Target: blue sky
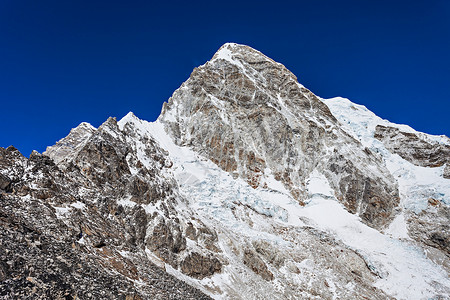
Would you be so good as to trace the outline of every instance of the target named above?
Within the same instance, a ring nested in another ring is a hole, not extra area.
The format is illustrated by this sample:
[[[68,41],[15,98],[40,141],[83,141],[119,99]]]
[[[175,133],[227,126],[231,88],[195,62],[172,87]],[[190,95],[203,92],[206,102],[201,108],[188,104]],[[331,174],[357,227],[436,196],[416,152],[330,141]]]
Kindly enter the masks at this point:
[[[190,74],[193,68],[209,60],[217,49],[225,42],[235,42],[249,45],[288,67],[298,78],[300,82],[321,97],[343,96],[366,106],[380,116],[394,122],[407,124],[418,130],[429,133],[450,135],[449,115],[450,105],[450,0],[407,1],[335,1],[331,0],[301,1],[97,1],[1,0],[0,5],[0,147],[14,145],[27,157],[34,148],[40,152],[67,134],[70,129],[85,121],[98,126],[110,116],[122,117],[131,110],[140,118],[152,121],[159,115],[162,105]]]

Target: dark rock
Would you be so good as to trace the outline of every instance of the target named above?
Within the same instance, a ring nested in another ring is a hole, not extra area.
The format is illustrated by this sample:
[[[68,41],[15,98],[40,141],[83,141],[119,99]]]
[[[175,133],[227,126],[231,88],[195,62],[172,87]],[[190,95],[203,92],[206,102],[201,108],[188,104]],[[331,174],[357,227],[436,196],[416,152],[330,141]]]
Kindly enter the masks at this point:
[[[427,211],[423,211],[418,214],[410,214],[408,220],[408,230],[411,237],[429,246],[442,250],[446,255],[450,257],[450,228],[449,224],[450,216],[450,208],[447,206],[442,204],[437,200],[433,199],[429,199],[428,203],[432,208]]]
[[[201,279],[207,276],[211,276],[215,273],[220,271],[222,266],[220,262],[217,258],[213,257],[207,257],[200,254],[196,252],[191,252],[180,264],[182,272],[190,276]]]
[[[173,190],[176,184],[160,176],[161,164],[166,162],[162,157],[154,161],[152,166],[142,167],[142,173],[136,177],[131,176],[126,156],[131,151],[114,119],[110,119],[71,153],[71,147],[66,147],[67,161],[60,156],[58,166],[51,157],[34,152],[28,160],[12,147],[6,149],[0,148],[0,180],[2,189],[8,189],[11,193],[1,193],[0,222],[0,299],[211,299],[198,290],[170,275],[149,261],[145,252],[145,241],[149,217],[140,203],[160,203],[165,209],[168,218],[175,214]],[[160,243],[158,249],[168,255],[177,267],[178,257],[186,247],[186,241],[182,233],[179,220],[167,219],[157,228],[161,234],[167,229],[168,238],[154,239]],[[118,199],[131,197],[136,205],[132,207],[125,207],[117,203]],[[150,139],[146,145],[157,153],[163,153]],[[155,195],[150,195],[146,188],[150,184],[154,184]],[[142,285],[135,285],[136,280],[149,283]],[[123,256],[120,251],[126,251],[127,255]],[[129,195],[126,186],[131,187]]]
[[[248,266],[251,270],[257,274],[259,274],[263,279],[268,280],[268,281],[273,280],[273,276],[272,272],[269,271],[267,266],[265,263],[259,256],[256,252],[247,248],[244,252],[243,260],[244,264]]]
[[[191,222],[189,222],[187,227],[185,231],[186,237],[187,237],[192,240],[197,240],[197,232],[195,228]]]
[[[11,180],[6,176],[0,173],[0,189],[2,190],[6,190],[9,186],[11,184]]]
[[[384,144],[387,149],[394,153],[399,155],[406,160],[416,165],[426,167],[438,167],[450,163],[450,146],[448,145],[429,141],[417,134],[408,132],[404,132],[397,128],[379,125],[377,125],[374,136]]]
[[[5,281],[9,278],[10,278],[9,266],[8,265],[5,261],[0,260],[0,282]]]
[[[106,246],[106,243],[103,241],[102,241],[95,243],[93,246],[96,248],[101,248]]]
[[[177,265],[176,258],[176,254],[185,249],[186,247],[186,240],[181,231],[180,227],[176,224],[171,222],[168,225],[165,220],[161,218],[154,228],[146,243],[148,248],[155,252],[160,258],[172,265],[175,266]]]

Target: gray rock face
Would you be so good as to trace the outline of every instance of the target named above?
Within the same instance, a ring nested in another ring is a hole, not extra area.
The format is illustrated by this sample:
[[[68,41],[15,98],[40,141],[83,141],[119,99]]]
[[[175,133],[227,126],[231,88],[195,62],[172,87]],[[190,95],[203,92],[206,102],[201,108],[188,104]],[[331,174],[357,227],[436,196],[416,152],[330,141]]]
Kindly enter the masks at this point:
[[[432,209],[416,214],[411,215],[408,223],[411,236],[429,246],[442,250],[444,254],[450,257],[450,228],[449,224],[450,216],[450,208],[435,200],[430,198],[429,205]]]
[[[0,225],[2,229],[0,233],[1,248],[0,259],[0,299],[7,299],[183,299],[210,299],[199,291],[176,279],[154,265],[139,253],[131,253],[127,256],[119,252],[110,244],[97,248],[80,243],[80,233],[76,229],[57,218],[49,205],[35,199],[25,207],[21,204],[19,199],[11,195],[2,195],[0,211]],[[140,280],[145,284],[138,287],[133,283]],[[82,222],[85,217],[76,220]]]
[[[274,277],[272,273],[268,270],[267,266],[264,262],[258,255],[258,254],[253,251],[249,249],[245,249],[244,254],[243,260],[244,264],[250,267],[255,273],[260,275],[263,279],[268,280],[268,281],[273,280]]]
[[[218,259],[212,256],[210,257],[206,257],[196,252],[192,252],[182,261],[181,266],[181,270],[186,274],[195,278],[199,278],[201,279],[207,276],[210,276],[219,271],[220,271],[222,266]]]
[[[397,187],[395,181],[382,163],[369,151],[365,150],[360,143],[341,130],[327,106],[312,93],[297,82],[297,78],[281,64],[275,62],[261,53],[246,46],[226,43],[215,55],[211,61],[193,71],[190,77],[173,95],[164,107],[160,118],[177,144],[190,146],[198,152],[206,156],[227,172],[245,179],[253,188],[265,186],[266,177],[270,172],[285,186],[298,201],[304,201],[306,194],[306,178],[315,168],[322,171],[336,192],[336,196],[345,205],[350,212],[358,214],[371,226],[379,227],[389,222],[393,209],[397,206],[399,199]]]
[[[450,179],[450,163],[446,163],[444,170],[443,177],[447,179]]]
[[[0,173],[0,189],[4,190],[7,189],[11,182],[11,180],[6,176]]]
[[[85,176],[98,185],[103,185],[107,183],[114,185],[122,182],[126,175],[131,175],[126,159],[126,156],[129,151],[129,147],[126,143],[121,135],[117,134],[119,131],[116,120],[110,117],[105,123],[101,125],[97,132],[90,137],[83,147],[77,151],[75,157],[71,162],[80,169]]]
[[[449,143],[445,144],[441,144],[434,141],[426,140],[424,137],[414,133],[408,132],[404,132],[397,128],[379,125],[377,125],[374,137],[379,140],[392,152],[399,155],[406,160],[416,165],[426,167],[439,167],[445,165],[444,177],[448,179],[448,164],[450,164],[450,141],[447,137]]]
[[[47,147],[46,151],[43,153],[45,154],[53,159],[57,163],[58,163],[65,159],[70,155],[76,153],[85,143],[94,132],[95,132],[96,128],[91,125],[87,123],[83,122],[78,126],[70,131],[69,135],[57,142],[55,145]]]

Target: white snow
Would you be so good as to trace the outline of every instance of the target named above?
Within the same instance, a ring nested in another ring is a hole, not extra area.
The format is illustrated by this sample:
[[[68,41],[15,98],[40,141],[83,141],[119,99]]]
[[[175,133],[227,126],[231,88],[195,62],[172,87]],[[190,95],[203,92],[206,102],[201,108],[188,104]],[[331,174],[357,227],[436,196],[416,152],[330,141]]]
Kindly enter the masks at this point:
[[[233,52],[229,49],[231,49],[236,46],[236,44],[230,43],[226,43],[217,51],[212,60],[207,63],[212,63],[216,60],[222,59],[236,66],[242,70],[243,72],[247,74],[247,69],[237,58],[236,60],[233,56]],[[247,77],[251,80],[254,81],[251,75]]]
[[[81,240],[80,238],[77,242],[80,244],[86,245],[86,242],[84,238],[84,234],[81,238]]]
[[[268,188],[279,192],[283,194],[289,195],[289,191],[285,188],[281,181],[276,180],[270,168],[266,168],[264,171],[265,177],[265,183],[267,184]]]
[[[216,59],[223,59],[228,61],[234,64],[234,62],[232,58],[232,53],[228,46],[229,45],[224,45],[216,54]]]
[[[76,208],[81,209],[81,210],[85,208],[85,204],[79,201],[76,202],[71,204],[71,206],[75,207]]]
[[[389,227],[386,233],[392,236],[393,237],[401,239],[409,239],[408,231],[407,226],[404,215],[403,213],[400,213],[392,222]]]
[[[374,136],[375,128],[378,125],[394,127],[399,129],[404,132],[413,133],[430,142],[450,145],[450,139],[444,135],[436,136],[438,135],[431,135],[419,132],[407,125],[393,123],[379,117],[362,105],[355,104],[348,99],[340,97],[333,98],[327,99],[320,98],[330,109],[332,113],[340,122],[344,127],[348,133],[353,135],[357,139],[361,141],[364,146],[370,146]]]
[[[68,207],[54,207],[56,211],[56,216],[59,218],[64,218],[66,214],[68,214],[70,210],[70,208]]]
[[[87,122],[84,122],[80,123],[77,127],[77,128],[80,127],[85,127],[92,130],[94,130],[98,129],[89,123]]]
[[[322,226],[333,228],[338,236],[347,244],[364,253],[373,263],[375,267],[383,276],[375,285],[399,299],[425,299],[432,298],[435,290],[432,286],[437,282],[442,286],[449,287],[450,283],[446,272],[426,258],[422,250],[410,244],[404,211],[419,213],[427,208],[429,196],[446,205],[450,205],[450,181],[442,177],[443,167],[437,168],[428,168],[416,166],[403,159],[399,155],[390,153],[381,142],[374,138],[375,126],[380,125],[395,127],[405,132],[411,132],[430,142],[449,144],[449,139],[444,136],[434,136],[418,132],[408,126],[395,124],[380,118],[363,106],[355,104],[345,98],[333,98],[323,100],[343,126],[346,131],[375,153],[379,153],[385,161],[388,169],[398,182],[401,201],[400,206],[403,210],[392,222],[384,235],[355,221],[354,217],[347,216],[335,208],[329,210],[330,218],[316,216],[320,211],[308,209],[304,211],[312,213],[309,217],[316,220]],[[321,206],[321,215],[331,204]]]
[[[117,204],[125,207],[129,207],[131,208],[137,205],[137,203],[133,201],[129,200],[131,199],[130,195],[129,197],[124,198],[117,201]]]
[[[427,299],[434,295],[433,282],[438,282],[445,286],[449,286],[450,282],[445,271],[428,260],[423,251],[409,243],[400,241],[383,234],[378,231],[363,224],[357,216],[349,213],[336,201],[316,197],[304,208],[299,209],[295,213],[315,221],[318,227],[333,233],[345,243],[365,257],[373,271],[381,277],[375,285],[389,294],[400,299]]]
[[[334,194],[332,189],[328,181],[324,175],[315,169],[310,175],[308,179],[307,180],[307,188],[308,192],[310,195],[319,194],[325,196],[332,197]]]

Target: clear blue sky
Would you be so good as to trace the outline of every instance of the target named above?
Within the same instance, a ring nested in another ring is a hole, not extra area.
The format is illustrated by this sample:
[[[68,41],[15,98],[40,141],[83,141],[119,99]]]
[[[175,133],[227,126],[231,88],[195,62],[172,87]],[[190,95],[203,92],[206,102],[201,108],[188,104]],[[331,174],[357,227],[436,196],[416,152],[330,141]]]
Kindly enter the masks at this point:
[[[283,64],[296,74],[300,82],[321,97],[343,96],[366,106],[380,116],[394,122],[407,124],[418,130],[429,133],[450,135],[449,115],[450,109],[450,0],[404,1],[348,1],[320,0],[310,1],[98,1],[0,0],[0,146],[6,147],[12,144],[28,157],[33,148],[41,152],[61,138],[82,121],[98,126],[110,116],[122,117],[131,110],[139,117],[151,121],[158,117],[162,105],[190,74],[193,68],[207,61],[224,42],[235,42],[250,45]]]

